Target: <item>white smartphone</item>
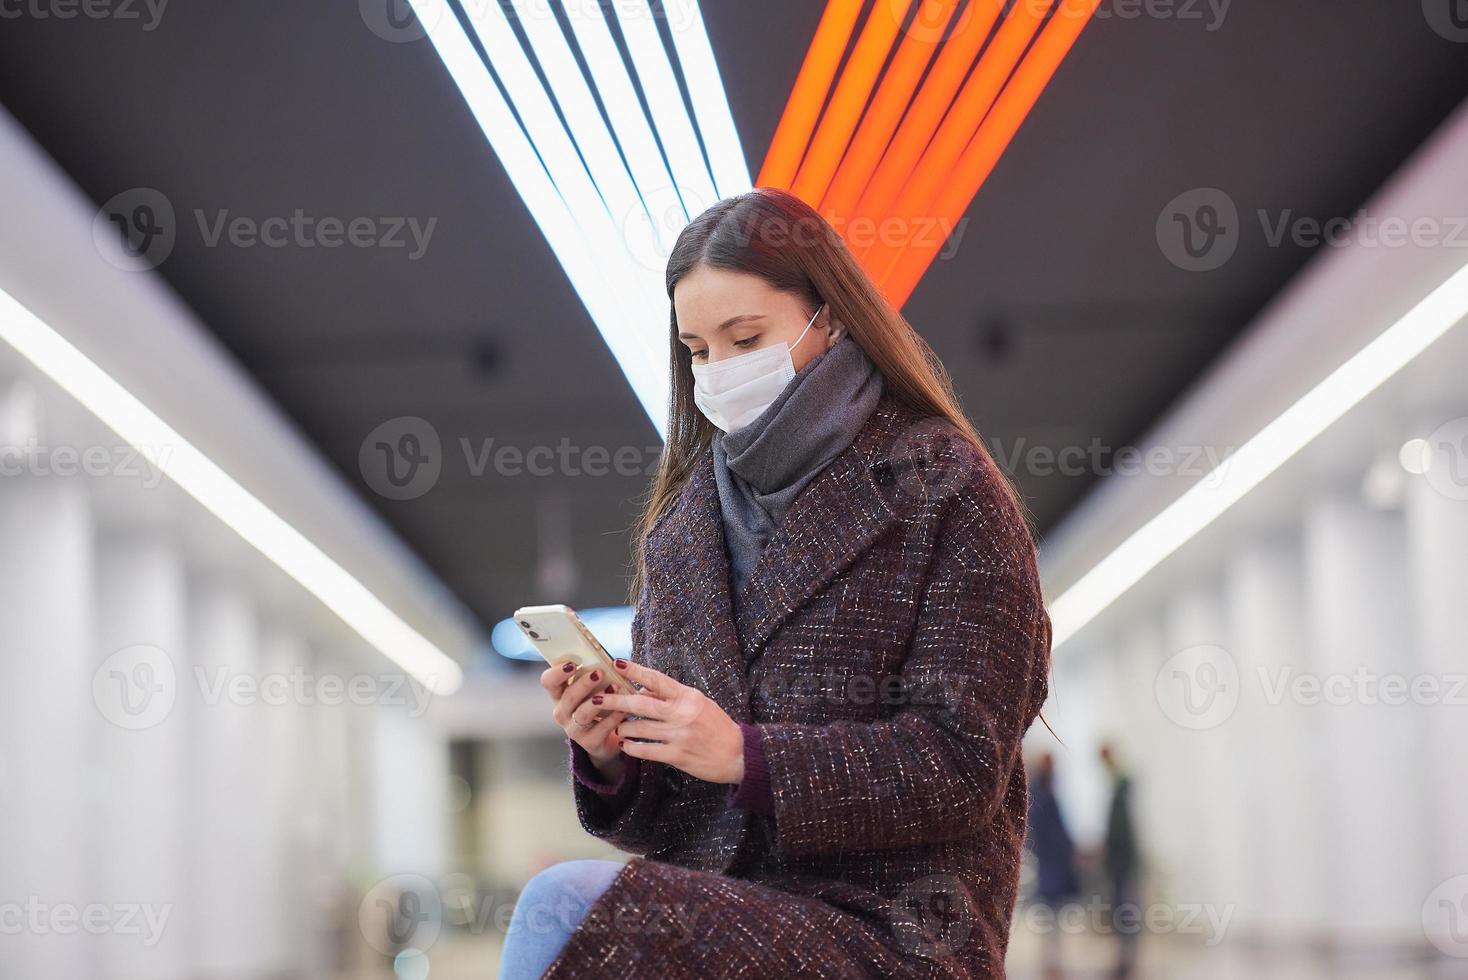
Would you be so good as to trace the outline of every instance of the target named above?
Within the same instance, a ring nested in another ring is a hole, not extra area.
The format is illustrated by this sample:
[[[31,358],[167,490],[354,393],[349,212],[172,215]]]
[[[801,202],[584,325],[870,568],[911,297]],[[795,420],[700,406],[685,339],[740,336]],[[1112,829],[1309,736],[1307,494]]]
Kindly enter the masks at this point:
[[[638,688],[616,668],[612,659],[592,633],[569,606],[558,604],[522,607],[513,614],[515,622],[545,660],[553,665],[569,660],[577,664],[577,670],[572,676],[579,678],[583,673],[599,669],[620,692],[638,694]]]

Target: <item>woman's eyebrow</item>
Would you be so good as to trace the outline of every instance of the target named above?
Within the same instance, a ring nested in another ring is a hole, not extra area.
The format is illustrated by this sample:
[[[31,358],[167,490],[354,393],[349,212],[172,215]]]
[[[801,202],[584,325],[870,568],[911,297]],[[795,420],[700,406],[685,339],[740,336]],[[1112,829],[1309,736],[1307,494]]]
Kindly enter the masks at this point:
[[[716,328],[715,333],[721,332],[738,323],[753,320],[765,319],[765,314],[749,313],[734,316],[725,321]],[[697,335],[686,332],[680,332],[678,336],[680,340],[700,339]]]

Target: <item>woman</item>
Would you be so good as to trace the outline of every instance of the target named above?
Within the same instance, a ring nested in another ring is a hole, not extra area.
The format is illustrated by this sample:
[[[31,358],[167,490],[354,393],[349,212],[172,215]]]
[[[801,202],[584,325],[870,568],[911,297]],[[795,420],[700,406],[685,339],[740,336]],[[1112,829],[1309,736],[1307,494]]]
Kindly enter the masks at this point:
[[[633,659],[615,665],[644,690],[620,696],[595,673],[573,684],[557,666],[542,675],[556,718],[568,735],[576,809],[585,830],[634,855],[628,862],[566,862],[536,876],[520,899],[507,938],[504,976],[588,977],[1000,977],[1016,893],[1027,803],[1020,741],[1046,697],[1050,639],[1031,539],[1014,492],[959,409],[946,374],[928,347],[879,293],[826,220],[792,194],[763,188],[715,204],[684,230],[668,262],[672,385],[667,445],[635,538]]]

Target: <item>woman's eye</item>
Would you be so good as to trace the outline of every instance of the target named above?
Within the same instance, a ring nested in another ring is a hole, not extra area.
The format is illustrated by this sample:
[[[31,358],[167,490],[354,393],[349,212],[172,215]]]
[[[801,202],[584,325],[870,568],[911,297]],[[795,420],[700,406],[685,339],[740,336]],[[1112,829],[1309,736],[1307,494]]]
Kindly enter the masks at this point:
[[[734,342],[734,346],[744,348],[752,347],[759,339],[759,334],[751,337],[740,340]]]
[[[689,355],[694,359],[696,359],[707,356],[707,350],[701,350],[699,351],[692,351]]]

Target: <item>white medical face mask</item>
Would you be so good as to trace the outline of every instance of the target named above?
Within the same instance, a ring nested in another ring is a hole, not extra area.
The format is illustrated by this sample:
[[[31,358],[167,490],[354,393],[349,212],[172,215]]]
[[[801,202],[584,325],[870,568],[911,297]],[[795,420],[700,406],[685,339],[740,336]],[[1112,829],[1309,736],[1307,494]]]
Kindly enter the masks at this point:
[[[712,363],[691,365],[694,382],[694,402],[712,424],[727,433],[750,423],[766,410],[795,375],[792,352],[800,343],[824,308],[824,304],[814,314],[799,338],[793,344],[774,344]]]

